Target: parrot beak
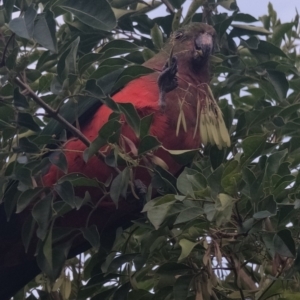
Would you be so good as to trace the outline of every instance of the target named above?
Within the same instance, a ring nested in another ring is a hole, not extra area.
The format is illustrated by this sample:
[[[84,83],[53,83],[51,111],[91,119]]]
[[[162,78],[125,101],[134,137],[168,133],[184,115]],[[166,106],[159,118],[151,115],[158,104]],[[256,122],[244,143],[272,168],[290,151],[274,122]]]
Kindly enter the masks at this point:
[[[206,59],[212,54],[214,47],[214,41],[213,36],[207,33],[202,33],[196,38],[195,43],[195,53],[194,57],[195,59],[199,59],[201,56],[201,61],[202,59]]]

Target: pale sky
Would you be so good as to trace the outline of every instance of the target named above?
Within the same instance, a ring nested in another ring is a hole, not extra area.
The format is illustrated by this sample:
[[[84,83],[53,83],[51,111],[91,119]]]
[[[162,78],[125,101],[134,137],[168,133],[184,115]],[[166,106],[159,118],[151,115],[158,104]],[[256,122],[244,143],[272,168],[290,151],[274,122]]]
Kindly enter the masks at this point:
[[[246,12],[252,15],[257,18],[262,15],[268,13],[268,3],[271,2],[278,16],[282,22],[289,22],[295,17],[296,13],[296,8],[300,13],[300,0],[270,0],[272,1],[266,0],[239,0],[237,2],[241,12]]]
[[[271,2],[274,8],[277,12],[278,17],[280,18],[282,22],[289,22],[295,17],[296,13],[296,8],[300,14],[300,0],[242,0],[236,0],[241,12],[250,14],[257,18],[263,15],[268,13],[268,3]],[[150,17],[154,17],[166,15],[166,10],[164,6],[160,6],[159,8],[149,14]],[[184,5],[185,11],[186,11],[190,4],[194,0],[187,0]],[[219,11],[227,11],[224,9],[220,8]],[[202,10],[200,8],[199,12]]]

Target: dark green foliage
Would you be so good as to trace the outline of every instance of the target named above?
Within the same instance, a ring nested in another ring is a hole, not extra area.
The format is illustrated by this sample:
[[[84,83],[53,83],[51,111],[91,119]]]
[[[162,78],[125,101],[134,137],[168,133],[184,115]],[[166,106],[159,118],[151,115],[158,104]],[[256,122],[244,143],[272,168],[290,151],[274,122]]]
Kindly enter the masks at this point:
[[[227,299],[299,299],[299,238],[300,176],[298,172],[300,161],[300,106],[299,35],[299,15],[290,23],[282,24],[269,3],[269,14],[260,18],[261,26],[251,26],[256,19],[246,12],[238,13],[236,1],[193,1],[186,17],[179,21],[180,8],[185,1],[179,0],[168,1],[177,13],[151,19],[145,14],[160,5],[160,1],[151,1],[146,6],[144,1],[126,0],[58,0],[15,1],[5,0],[0,9],[1,51],[0,126],[0,194],[7,219],[30,208],[30,213],[22,227],[22,240],[26,251],[38,240],[35,251],[38,265],[45,275],[29,283],[14,299],[36,299],[33,290],[40,285],[39,299],[82,299]],[[215,27],[218,35],[218,51],[211,58],[212,75],[211,88],[223,113],[225,122],[231,134],[232,147],[221,150],[208,145],[205,149],[189,151],[170,151],[175,160],[187,165],[176,178],[163,169],[165,163],[157,160],[152,183],[144,196],[144,216],[126,230],[118,229],[112,249],[100,244],[101,232],[87,220],[86,227],[76,231],[71,228],[57,229],[55,221],[71,210],[90,205],[95,210],[97,204],[86,191],[80,198],[76,193],[76,188],[93,187],[101,190],[105,198],[108,194],[118,207],[119,198],[134,194],[131,168],[162,145],[159,140],[149,134],[152,115],[140,117],[132,104],[117,104],[109,96],[131,80],[153,71],[139,65],[159,51],[173,29],[192,21],[203,19]],[[86,161],[98,153],[99,148],[109,143],[113,145],[109,154],[103,158],[108,165],[121,170],[117,176],[102,183],[79,174],[70,174],[60,178],[54,188],[42,188],[38,183],[47,165],[54,164],[64,173],[68,173],[65,154],[59,150],[56,155],[44,156],[65,142],[69,133],[61,122],[54,119],[16,85],[15,76],[23,79],[33,92],[71,124],[76,124],[101,105],[106,105],[114,111],[108,122],[83,154]],[[127,141],[133,155],[125,154],[120,144],[120,114],[124,117],[140,140],[138,149],[131,141]],[[94,249],[85,254],[66,260],[75,235],[82,235]],[[227,9],[228,13],[215,13],[213,9],[219,5]],[[150,201],[152,187],[157,189],[160,195]],[[195,12],[202,5],[206,14]]]

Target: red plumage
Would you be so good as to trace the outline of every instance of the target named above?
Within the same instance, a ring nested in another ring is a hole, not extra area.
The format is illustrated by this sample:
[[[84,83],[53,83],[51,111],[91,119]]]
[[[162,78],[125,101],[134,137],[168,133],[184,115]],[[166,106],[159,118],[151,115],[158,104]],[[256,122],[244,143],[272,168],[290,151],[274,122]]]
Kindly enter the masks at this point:
[[[131,82],[124,88],[112,97],[116,103],[132,103],[141,117],[154,113],[154,116],[150,130],[150,134],[156,137],[162,143],[165,148],[174,150],[199,148],[199,136],[193,137],[193,126],[190,126],[188,133],[181,130],[177,137],[175,131],[178,114],[173,115],[169,113],[178,110],[173,108],[168,112],[163,111],[159,105],[158,101],[159,97],[159,92],[157,84],[159,72],[141,77]],[[65,144],[64,148],[68,164],[68,173],[79,172],[90,178],[95,178],[104,183],[113,171],[111,167],[107,166],[104,162],[94,155],[88,162],[84,162],[82,153],[87,148],[79,139],[72,139]],[[82,133],[91,141],[97,137],[98,132],[107,121],[112,111],[106,106],[101,106],[97,111],[89,123],[81,129]],[[43,181],[46,186],[50,186],[56,182],[63,174],[56,166],[51,166],[49,172],[43,177]],[[162,158],[169,167],[169,171],[174,174],[180,169],[180,165],[175,162],[166,151],[159,149],[156,154]],[[138,143],[138,139],[132,129],[125,123],[122,127],[122,134],[128,138],[136,144]],[[174,99],[174,107],[178,106],[178,100],[177,91],[173,91],[167,96]],[[191,113],[185,113],[191,116],[188,123],[194,123],[196,120],[195,110]],[[183,81],[180,86],[184,85]]]

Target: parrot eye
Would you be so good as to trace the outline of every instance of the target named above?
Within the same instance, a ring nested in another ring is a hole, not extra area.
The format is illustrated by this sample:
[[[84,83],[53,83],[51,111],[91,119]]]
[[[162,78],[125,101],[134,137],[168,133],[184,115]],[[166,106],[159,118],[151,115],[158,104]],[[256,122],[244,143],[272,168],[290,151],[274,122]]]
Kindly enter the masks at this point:
[[[174,33],[174,37],[175,39],[179,39],[183,36],[183,32],[179,31],[178,31]]]

